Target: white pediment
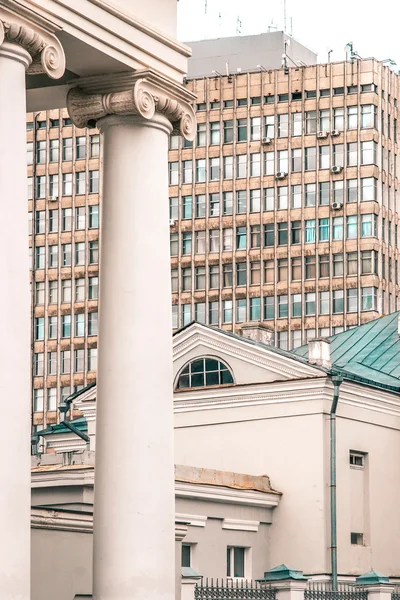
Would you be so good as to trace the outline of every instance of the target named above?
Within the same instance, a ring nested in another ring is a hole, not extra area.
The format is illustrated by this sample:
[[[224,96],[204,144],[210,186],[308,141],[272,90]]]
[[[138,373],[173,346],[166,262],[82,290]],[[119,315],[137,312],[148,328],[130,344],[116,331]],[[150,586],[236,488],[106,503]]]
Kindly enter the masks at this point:
[[[175,334],[173,344],[174,368],[175,379],[186,363],[198,357],[211,356],[217,358],[226,364],[232,371],[235,383],[240,385],[278,381],[283,381],[297,378],[326,376],[325,372],[318,368],[309,365],[303,360],[280,351],[273,347],[255,343],[251,340],[197,323],[193,324]]]

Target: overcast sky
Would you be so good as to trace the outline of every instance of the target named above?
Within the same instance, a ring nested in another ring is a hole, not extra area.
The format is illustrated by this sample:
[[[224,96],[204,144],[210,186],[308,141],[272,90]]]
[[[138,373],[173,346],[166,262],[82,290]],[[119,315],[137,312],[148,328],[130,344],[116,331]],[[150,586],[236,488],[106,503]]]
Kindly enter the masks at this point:
[[[400,38],[399,34],[400,4],[399,0],[333,0],[286,0],[287,30],[289,34],[292,20],[293,35],[296,39],[318,53],[318,62],[326,62],[328,50],[333,49],[331,60],[343,60],[345,56],[344,46],[352,40],[355,49],[362,57],[375,57],[382,60],[388,58],[394,59],[398,64],[395,69],[400,71]],[[179,0],[178,9],[178,34],[180,40],[186,41],[235,35],[238,16],[241,22],[241,35],[247,35],[266,32],[271,22],[283,30],[284,20],[284,0]],[[204,11],[207,3],[207,15]]]

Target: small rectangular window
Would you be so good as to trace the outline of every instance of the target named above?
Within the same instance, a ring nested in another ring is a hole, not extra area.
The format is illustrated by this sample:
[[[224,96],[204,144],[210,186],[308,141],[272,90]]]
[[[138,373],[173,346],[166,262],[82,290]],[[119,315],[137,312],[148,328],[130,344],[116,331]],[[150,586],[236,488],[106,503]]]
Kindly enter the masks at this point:
[[[351,537],[351,544],[354,545],[364,545],[364,542],[363,533],[353,532],[352,531],[350,535]]]
[[[349,456],[349,465],[353,467],[364,468],[365,459],[365,455],[362,453],[350,451]]]
[[[181,566],[184,567],[191,567],[191,546],[188,544],[182,544],[182,551]]]
[[[308,90],[310,91],[306,91],[306,96],[307,100],[309,98],[316,98],[316,90]]]

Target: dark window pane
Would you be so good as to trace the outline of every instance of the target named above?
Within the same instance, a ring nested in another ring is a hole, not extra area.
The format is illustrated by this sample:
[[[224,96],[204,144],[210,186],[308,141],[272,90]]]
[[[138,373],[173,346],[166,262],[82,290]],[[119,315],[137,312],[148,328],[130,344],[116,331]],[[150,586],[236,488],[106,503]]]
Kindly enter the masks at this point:
[[[181,389],[184,388],[188,388],[189,386],[189,376],[187,375],[181,375],[179,379],[178,387]]]
[[[198,373],[204,371],[204,363],[203,359],[201,359],[199,360],[193,361],[191,364],[191,372],[194,373]]]
[[[206,371],[217,371],[218,369],[218,361],[214,359],[206,359]]]
[[[206,375],[206,385],[208,386],[212,386],[219,385],[219,379],[218,372],[216,371],[214,372],[207,372]]]
[[[191,379],[191,383],[192,387],[197,387],[204,386],[204,373],[202,373],[198,374],[192,375]]]

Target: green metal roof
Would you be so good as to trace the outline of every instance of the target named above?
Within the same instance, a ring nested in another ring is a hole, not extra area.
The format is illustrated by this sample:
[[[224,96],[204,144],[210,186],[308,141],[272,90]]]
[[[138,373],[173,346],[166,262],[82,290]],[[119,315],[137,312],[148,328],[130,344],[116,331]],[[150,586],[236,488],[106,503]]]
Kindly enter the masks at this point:
[[[389,388],[400,392],[400,338],[398,332],[398,324],[399,312],[396,312],[327,338],[330,342],[332,369],[341,373],[345,378],[359,380],[365,383]],[[294,355],[307,359],[308,353],[308,344],[292,350]]]
[[[71,433],[70,429],[69,429],[62,423],[50,425],[45,429],[37,432],[37,435],[44,436],[57,433]],[[87,421],[85,417],[81,417],[69,422],[77,429],[82,432],[87,432],[88,427],[87,425]]]

